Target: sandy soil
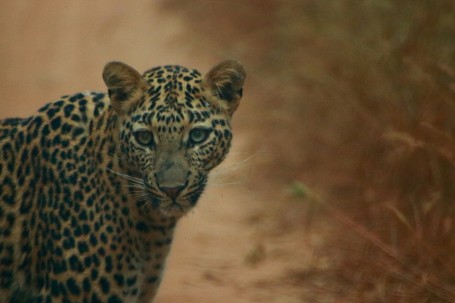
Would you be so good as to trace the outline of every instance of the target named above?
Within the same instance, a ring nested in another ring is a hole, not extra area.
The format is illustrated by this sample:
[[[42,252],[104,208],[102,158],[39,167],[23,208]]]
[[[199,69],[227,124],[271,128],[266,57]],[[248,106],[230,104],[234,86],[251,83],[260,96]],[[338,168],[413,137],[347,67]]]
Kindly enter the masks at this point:
[[[0,6],[0,33],[2,44],[0,48],[0,62],[2,69],[0,76],[0,118],[14,116],[25,116],[31,114],[41,105],[64,94],[87,90],[105,90],[100,76],[104,64],[111,60],[122,60],[142,71],[157,64],[174,63],[195,67],[204,71],[228,54],[218,54],[202,49],[197,50],[179,42],[180,38],[191,35],[178,17],[161,12],[158,1],[135,1],[133,5],[126,5],[124,1],[56,1],[1,1]],[[217,171],[207,192],[195,210],[180,222],[163,283],[156,302],[302,302],[299,274],[309,265],[295,262],[306,258],[316,260],[309,248],[312,240],[299,231],[275,232],[273,236],[263,231],[267,215],[262,208],[266,190],[251,186],[251,181],[260,170],[255,165],[255,159],[242,163],[253,154],[245,148],[247,142],[253,139],[249,130],[255,127],[244,121],[235,127],[235,143],[230,157]],[[240,108],[240,118],[254,113],[247,105]],[[247,91],[244,103],[249,99]]]

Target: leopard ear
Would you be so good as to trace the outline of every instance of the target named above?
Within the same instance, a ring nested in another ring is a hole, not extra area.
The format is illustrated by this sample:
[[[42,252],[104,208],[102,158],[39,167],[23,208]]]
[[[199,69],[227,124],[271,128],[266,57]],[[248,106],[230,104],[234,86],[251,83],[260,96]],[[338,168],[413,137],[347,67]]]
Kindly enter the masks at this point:
[[[208,92],[207,98],[210,104],[215,107],[221,109],[230,116],[233,114],[238,107],[242,94],[244,82],[246,78],[246,73],[242,65],[238,61],[232,60],[226,60],[213,67],[205,76],[202,83],[205,91]]]
[[[121,62],[110,62],[106,64],[103,73],[103,79],[107,87],[111,105],[118,114],[125,114],[131,107],[141,96],[147,86],[146,81],[142,78],[141,74],[131,67]]]

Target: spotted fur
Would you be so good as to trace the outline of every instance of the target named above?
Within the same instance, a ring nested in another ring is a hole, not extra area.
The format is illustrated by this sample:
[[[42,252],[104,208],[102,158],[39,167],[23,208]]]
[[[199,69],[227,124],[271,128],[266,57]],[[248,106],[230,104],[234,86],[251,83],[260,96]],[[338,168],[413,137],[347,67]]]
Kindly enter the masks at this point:
[[[178,66],[166,66],[153,68],[142,75],[127,65],[119,62],[108,63],[102,73],[109,93],[78,93],[47,104],[31,117],[22,119],[16,118],[0,121],[0,302],[108,302],[151,302],[156,293],[178,220],[196,204],[207,182],[208,173],[224,159],[229,149],[232,137],[230,119],[240,100],[245,74],[242,65],[229,59],[215,66],[203,78],[198,71]]]

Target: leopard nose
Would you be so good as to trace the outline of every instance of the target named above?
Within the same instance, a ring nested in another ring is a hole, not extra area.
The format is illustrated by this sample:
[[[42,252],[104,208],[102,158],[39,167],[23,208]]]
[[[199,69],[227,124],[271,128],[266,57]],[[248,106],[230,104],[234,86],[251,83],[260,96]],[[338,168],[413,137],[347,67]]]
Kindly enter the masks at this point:
[[[179,186],[171,187],[160,187],[160,188],[169,198],[176,199],[181,191],[182,191],[185,186],[183,185]]]

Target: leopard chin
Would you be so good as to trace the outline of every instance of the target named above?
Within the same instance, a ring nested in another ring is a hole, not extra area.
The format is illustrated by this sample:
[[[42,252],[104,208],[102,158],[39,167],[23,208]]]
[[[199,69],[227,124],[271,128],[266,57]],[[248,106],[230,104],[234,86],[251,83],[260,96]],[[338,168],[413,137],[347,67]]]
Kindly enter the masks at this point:
[[[180,217],[188,213],[197,203],[201,195],[202,190],[200,190],[176,199],[165,199],[160,202],[158,206],[159,211],[165,216],[172,217]]]

